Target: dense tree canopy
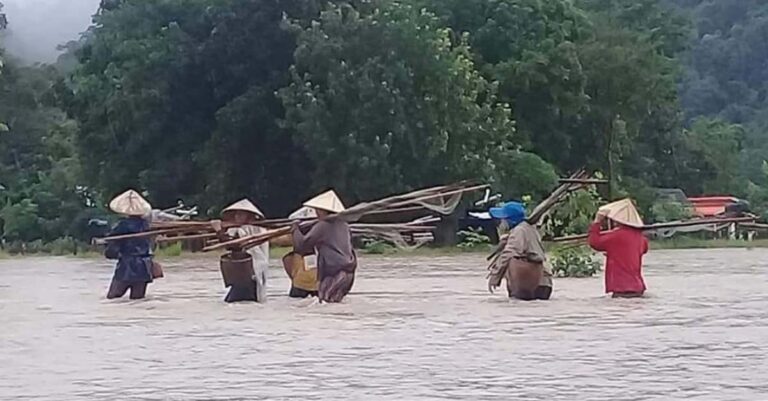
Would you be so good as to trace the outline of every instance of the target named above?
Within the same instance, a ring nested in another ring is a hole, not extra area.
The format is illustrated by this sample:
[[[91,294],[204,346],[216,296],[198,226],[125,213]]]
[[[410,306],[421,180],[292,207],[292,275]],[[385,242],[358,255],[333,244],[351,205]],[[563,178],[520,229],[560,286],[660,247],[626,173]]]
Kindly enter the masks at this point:
[[[391,3],[364,15],[349,4],[329,6],[310,27],[293,26],[299,31],[292,83],[281,91],[286,113],[286,126],[295,131],[315,167],[311,178],[317,188],[334,187],[355,199],[371,198],[406,189],[469,178],[491,179],[497,169],[493,161],[506,157],[514,142],[514,128],[507,108],[496,101],[495,88],[475,71],[465,43],[452,43],[448,33],[434,16],[407,5]]]
[[[84,37],[65,45],[66,52],[55,66],[21,67],[7,59],[0,78],[0,174],[4,203],[1,210],[6,239],[29,241],[78,234],[78,227],[114,194],[128,187],[140,188],[158,206],[174,204],[179,197],[198,204],[211,214],[240,197],[250,197],[271,215],[285,215],[314,192],[333,186],[350,202],[466,177],[487,180],[508,197],[541,196],[554,185],[557,175],[585,166],[612,179],[608,197],[628,193],[640,199],[649,215],[655,187],[681,187],[690,194],[733,193],[768,205],[768,157],[765,61],[767,7],[757,0],[358,0],[343,1],[261,0],[105,0]]]

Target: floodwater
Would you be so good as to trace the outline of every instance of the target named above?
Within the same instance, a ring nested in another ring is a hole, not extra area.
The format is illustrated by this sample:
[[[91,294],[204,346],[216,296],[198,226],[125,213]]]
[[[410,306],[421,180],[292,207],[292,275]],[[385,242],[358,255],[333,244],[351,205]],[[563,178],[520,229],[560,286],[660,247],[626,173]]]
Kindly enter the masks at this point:
[[[558,279],[553,301],[525,303],[486,293],[483,256],[433,257],[406,259],[363,258],[353,293],[341,305],[324,305],[286,298],[288,282],[277,265],[271,272],[270,303],[227,305],[221,301],[225,293],[214,259],[166,262],[166,277],[151,285],[147,301],[106,301],[103,297],[111,275],[110,263],[58,258],[0,261],[0,400],[440,400],[766,400],[768,391],[768,250],[653,251],[646,259],[645,273],[651,296],[637,300],[613,300],[603,296],[601,279]]]

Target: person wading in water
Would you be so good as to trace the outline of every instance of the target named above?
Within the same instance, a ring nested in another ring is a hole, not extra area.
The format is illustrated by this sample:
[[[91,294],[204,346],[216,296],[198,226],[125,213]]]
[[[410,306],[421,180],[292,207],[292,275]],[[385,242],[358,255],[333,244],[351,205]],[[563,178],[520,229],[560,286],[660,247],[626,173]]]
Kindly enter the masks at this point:
[[[294,250],[284,256],[282,260],[285,271],[291,281],[291,287],[289,291],[289,297],[294,298],[301,298],[314,297],[318,296],[318,287],[317,258],[315,254],[307,255],[301,255]],[[291,219],[305,219],[318,217],[314,208],[303,207],[288,216]],[[301,230],[303,234],[308,234],[310,227]],[[293,244],[292,235],[288,235],[288,243]]]
[[[247,252],[252,258],[253,273],[252,282],[232,284],[224,302],[255,301],[264,304],[267,300],[267,277],[269,262],[269,242],[264,242],[263,244],[249,248]],[[243,199],[223,209],[221,216],[223,222],[234,223],[237,227],[230,228],[224,233],[220,220],[212,222],[221,242],[225,242],[235,238],[242,238],[263,233],[267,230],[252,223],[265,218],[264,214],[248,199]]]
[[[117,260],[116,268],[107,295],[108,299],[122,298],[130,288],[130,299],[141,299],[145,297],[147,285],[153,281],[154,269],[151,251],[151,241],[149,237],[143,238],[129,238],[111,241],[109,242],[105,251],[105,256],[109,259]],[[133,190],[129,190],[110,201],[109,208],[114,212],[123,216],[111,231],[109,236],[115,236],[140,233],[150,230],[150,222],[143,216],[148,216],[152,211],[152,207],[143,197]]]
[[[633,203],[629,198],[601,207],[589,229],[588,240],[591,247],[595,250],[606,254],[605,277],[605,293],[612,293],[614,298],[630,298],[641,297],[647,289],[642,274],[642,264],[643,256],[648,250],[648,241],[642,233],[643,222]],[[603,224],[606,220],[610,220],[617,228],[607,232],[601,232]]]
[[[524,300],[546,300],[550,298],[552,291],[552,275],[544,268],[545,252],[537,229],[525,220],[525,207],[519,202],[508,202],[501,207],[489,209],[492,217],[502,220],[502,225],[510,228],[507,241],[489,275],[488,289],[492,294],[501,284],[502,278],[506,279],[509,297]]]
[[[334,191],[330,190],[306,202],[303,206],[314,208],[319,219],[305,235],[300,228],[300,223],[294,223],[292,234],[294,251],[300,255],[317,254],[318,281],[319,279],[318,296],[321,302],[336,303],[341,302],[350,291],[354,283],[355,273],[357,266],[357,257],[352,245],[350,225],[334,215],[345,210],[344,206]]]

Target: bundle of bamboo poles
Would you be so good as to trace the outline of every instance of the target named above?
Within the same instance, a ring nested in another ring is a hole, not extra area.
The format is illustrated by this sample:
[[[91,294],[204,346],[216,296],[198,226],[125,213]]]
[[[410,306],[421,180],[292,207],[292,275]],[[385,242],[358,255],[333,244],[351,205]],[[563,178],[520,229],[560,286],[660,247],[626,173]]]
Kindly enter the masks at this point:
[[[457,201],[445,206],[446,198],[454,199],[468,192],[484,189],[489,186],[466,181],[454,184],[439,186],[388,197],[376,201],[360,203],[332,217],[353,223],[364,216],[388,214],[428,209],[439,210],[443,206],[445,214],[452,212]],[[165,221],[161,222],[153,222],[149,231],[133,234],[106,237],[95,240],[95,244],[103,244],[112,241],[131,238],[155,238],[157,242],[170,242],[188,240],[216,240],[217,234],[214,230],[212,221]],[[261,220],[250,223],[268,229],[264,233],[209,245],[202,250],[207,251],[230,248],[246,249],[290,233],[292,225],[298,221],[302,226],[313,225],[318,219],[289,219],[283,218]],[[418,233],[431,232],[435,227],[430,224],[436,221],[422,221],[400,224],[351,224],[352,232],[363,233],[367,235],[399,233]],[[227,229],[240,226],[234,223],[222,222],[222,229]]]
[[[378,214],[414,207],[424,208],[439,207],[429,205],[430,202],[439,201],[445,201],[446,197],[454,197],[461,196],[466,193],[487,188],[487,184],[476,184],[466,181],[459,183],[429,188],[388,197],[370,202],[364,202],[354,206],[331,217],[335,219],[341,219],[349,223],[356,222],[365,215]],[[234,247],[246,249],[285,235],[291,231],[294,220],[281,219],[277,220],[266,220],[255,223],[262,226],[279,227],[270,230],[265,233],[231,240],[206,247],[203,251],[212,251]],[[435,229],[431,226],[420,227],[414,224],[399,225],[401,229],[407,229],[413,231],[419,229]],[[317,219],[306,219],[299,224],[304,228],[315,224]],[[394,230],[398,229],[391,227],[381,227],[381,225],[368,225],[368,231],[373,226]],[[452,209],[443,211],[450,213]],[[364,229],[358,225],[358,229]],[[354,223],[351,228],[355,228]]]
[[[685,227],[706,226],[739,223],[753,223],[759,218],[756,216],[745,216],[741,217],[698,218],[689,220],[661,223],[646,225],[641,228],[644,232],[651,232],[656,230],[680,228]],[[576,243],[585,241],[588,237],[588,233],[554,238],[550,242],[563,243]]]

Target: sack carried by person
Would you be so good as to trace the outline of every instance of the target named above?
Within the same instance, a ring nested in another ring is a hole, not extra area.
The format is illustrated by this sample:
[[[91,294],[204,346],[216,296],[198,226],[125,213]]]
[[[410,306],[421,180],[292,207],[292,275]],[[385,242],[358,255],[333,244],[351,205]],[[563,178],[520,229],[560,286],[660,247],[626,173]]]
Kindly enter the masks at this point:
[[[155,279],[164,277],[164,273],[161,265],[157,262],[153,260],[152,262],[151,269],[152,278]]]

